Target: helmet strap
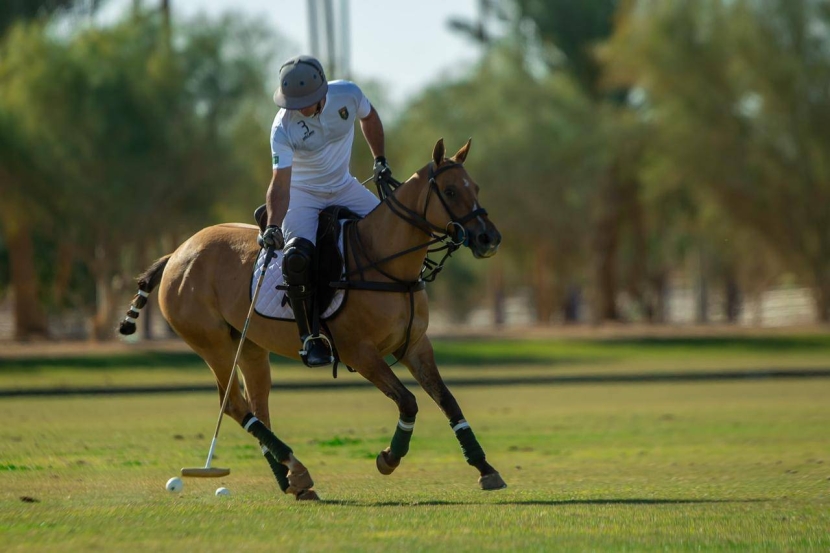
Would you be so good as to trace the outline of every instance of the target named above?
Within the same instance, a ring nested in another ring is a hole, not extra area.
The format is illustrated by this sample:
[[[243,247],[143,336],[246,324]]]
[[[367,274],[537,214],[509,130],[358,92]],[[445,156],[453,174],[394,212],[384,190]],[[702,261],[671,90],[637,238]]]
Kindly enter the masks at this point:
[[[322,109],[322,100],[321,100],[317,102],[316,108],[314,114],[313,113],[312,118],[316,117],[321,113]]]

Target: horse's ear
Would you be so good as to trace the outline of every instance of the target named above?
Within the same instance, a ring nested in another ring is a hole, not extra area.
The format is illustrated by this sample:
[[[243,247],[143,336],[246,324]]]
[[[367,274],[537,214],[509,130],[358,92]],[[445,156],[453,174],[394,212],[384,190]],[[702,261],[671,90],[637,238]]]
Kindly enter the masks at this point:
[[[471,138],[469,138],[465,145],[454,155],[451,159],[457,163],[464,163],[468,154],[471,144]]]
[[[445,153],[445,149],[442,137],[437,142],[434,148],[432,157],[436,167],[438,167],[443,160]]]

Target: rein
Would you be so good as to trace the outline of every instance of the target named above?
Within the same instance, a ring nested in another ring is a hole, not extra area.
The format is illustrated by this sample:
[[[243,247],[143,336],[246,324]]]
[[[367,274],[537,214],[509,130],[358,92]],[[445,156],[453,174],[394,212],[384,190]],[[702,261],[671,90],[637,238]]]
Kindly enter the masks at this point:
[[[405,293],[409,293],[410,313],[404,345],[395,363],[405,356],[411,337],[411,330],[414,320],[414,292],[425,289],[425,283],[434,281],[443,268],[447,259],[463,245],[469,245],[469,238],[463,224],[488,212],[483,208],[478,208],[459,218],[452,211],[438,188],[436,177],[448,170],[464,166],[460,163],[450,162],[436,169],[434,164],[430,163],[428,176],[429,188],[422,215],[402,203],[393,193],[400,186],[400,182],[390,178],[377,182],[378,193],[382,201],[388,205],[392,213],[429,236],[431,240],[376,261],[369,259],[357,226],[352,224],[345,228],[352,247],[357,268],[346,273],[344,281],[329,283],[335,288]],[[427,247],[427,253],[417,281],[407,281],[397,278],[380,268],[383,264]],[[427,220],[426,216],[433,191],[450,217],[450,221],[444,229]],[[365,272],[369,270],[375,270],[393,282],[373,282],[365,280]],[[446,252],[438,263],[429,258],[429,253]],[[355,275],[361,276],[359,281],[348,280]],[[444,246],[430,249],[429,247],[440,243]]]

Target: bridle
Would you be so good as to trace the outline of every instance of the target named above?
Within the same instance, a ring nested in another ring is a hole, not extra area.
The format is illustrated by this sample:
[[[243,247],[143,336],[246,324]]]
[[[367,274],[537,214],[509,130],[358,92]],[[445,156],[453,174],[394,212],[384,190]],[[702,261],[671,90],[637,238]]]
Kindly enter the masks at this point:
[[[484,208],[476,208],[461,218],[455,215],[438,187],[437,177],[447,171],[464,166],[460,163],[449,161],[437,168],[432,161],[429,166],[428,179],[429,187],[422,214],[403,204],[393,192],[403,184],[391,178],[382,179],[376,182],[381,203],[386,203],[395,215],[427,234],[430,240],[387,257],[374,261],[368,258],[357,224],[348,224],[344,230],[344,256],[347,260],[345,249],[347,243],[352,250],[357,267],[343,275],[344,280],[330,283],[333,288],[409,293],[410,314],[404,345],[395,355],[399,361],[408,349],[415,312],[414,293],[425,288],[425,282],[433,282],[450,256],[463,245],[469,246],[469,237],[464,225],[468,222],[487,213]],[[388,273],[381,266],[393,260],[423,249],[427,247],[427,253],[417,281],[405,281]],[[427,214],[433,192],[451,219],[443,228],[427,220]],[[392,282],[373,282],[365,280],[365,272],[374,269]],[[429,253],[445,252],[441,260],[437,262],[429,258]],[[359,274],[360,280],[350,280]],[[333,369],[336,378],[337,362]],[[441,247],[430,247],[441,243]]]
[[[468,214],[461,217],[456,216],[446,201],[437,184],[437,177],[446,171],[457,168],[464,168],[462,163],[448,162],[436,169],[434,163],[431,162],[428,169],[428,179],[429,187],[422,214],[416,212],[405,205],[392,194],[382,188],[381,183],[378,183],[379,194],[388,204],[393,213],[407,222],[423,231],[434,240],[442,242],[448,239],[457,248],[463,245],[469,245],[469,239],[464,224],[476,218],[489,213],[483,208],[474,209]],[[432,223],[426,218],[433,192],[438,199],[449,216],[451,221],[443,228]],[[396,182],[394,189],[401,184]]]

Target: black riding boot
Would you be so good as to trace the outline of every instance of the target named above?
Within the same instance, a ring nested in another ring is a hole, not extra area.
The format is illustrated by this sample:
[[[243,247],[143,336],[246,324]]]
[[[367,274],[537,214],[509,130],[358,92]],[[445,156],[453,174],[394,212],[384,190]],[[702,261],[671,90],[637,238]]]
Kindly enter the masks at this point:
[[[283,272],[287,287],[286,294],[288,298],[298,326],[302,348],[299,353],[306,366],[313,367],[330,365],[334,362],[327,337],[315,333],[312,324],[314,317],[312,307],[314,299],[314,288],[312,284],[312,271],[315,252],[315,245],[306,239],[294,237],[284,247]]]

